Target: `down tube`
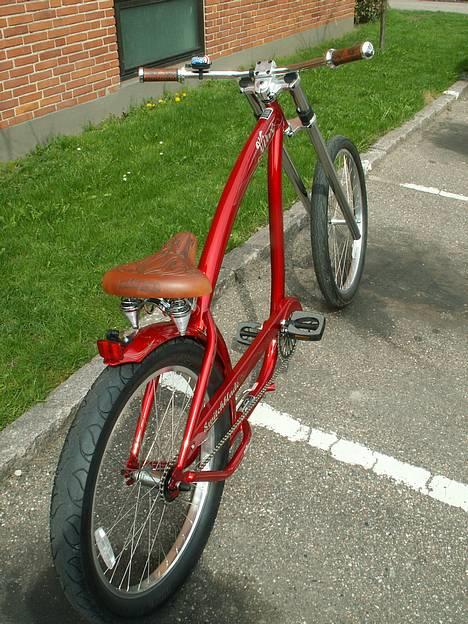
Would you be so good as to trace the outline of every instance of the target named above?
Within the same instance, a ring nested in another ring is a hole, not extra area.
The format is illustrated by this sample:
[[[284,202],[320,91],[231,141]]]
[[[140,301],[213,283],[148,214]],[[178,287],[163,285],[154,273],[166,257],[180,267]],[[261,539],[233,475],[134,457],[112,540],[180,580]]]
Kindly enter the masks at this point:
[[[270,250],[271,258],[271,305],[270,311],[273,315],[280,306],[284,298],[285,292],[285,261],[283,219],[282,184],[282,160],[283,132],[281,127],[278,127],[269,146],[268,163],[268,183]]]
[[[283,130],[284,116],[278,104],[274,102],[267,110],[271,112],[268,118],[260,118],[257,123],[238,158],[229,177],[219,202],[206,242],[199,264],[199,269],[204,272],[210,281],[214,292],[227,244],[238,209],[243,196],[262,155],[269,145],[274,135]],[[212,294],[203,297],[201,303],[202,311],[210,306]]]

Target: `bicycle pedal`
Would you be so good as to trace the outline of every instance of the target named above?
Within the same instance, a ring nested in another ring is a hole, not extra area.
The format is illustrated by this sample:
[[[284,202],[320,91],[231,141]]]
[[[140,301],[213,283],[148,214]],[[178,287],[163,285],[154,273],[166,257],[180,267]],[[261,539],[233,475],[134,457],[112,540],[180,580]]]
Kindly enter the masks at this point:
[[[261,329],[261,324],[257,322],[243,322],[238,325],[236,337],[236,341],[241,344],[247,346],[251,344],[258,334]]]
[[[316,341],[321,340],[325,327],[325,317],[322,315],[314,312],[296,311],[292,315],[288,322],[287,331],[290,335],[300,340]]]

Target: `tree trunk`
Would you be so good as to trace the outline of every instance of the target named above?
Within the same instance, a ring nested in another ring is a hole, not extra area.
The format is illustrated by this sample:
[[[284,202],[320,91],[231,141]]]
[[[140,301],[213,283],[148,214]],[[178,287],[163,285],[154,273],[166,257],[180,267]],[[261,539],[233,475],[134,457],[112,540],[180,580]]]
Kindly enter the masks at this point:
[[[385,45],[385,40],[386,20],[387,0],[381,0],[380,23],[380,49],[383,50]]]

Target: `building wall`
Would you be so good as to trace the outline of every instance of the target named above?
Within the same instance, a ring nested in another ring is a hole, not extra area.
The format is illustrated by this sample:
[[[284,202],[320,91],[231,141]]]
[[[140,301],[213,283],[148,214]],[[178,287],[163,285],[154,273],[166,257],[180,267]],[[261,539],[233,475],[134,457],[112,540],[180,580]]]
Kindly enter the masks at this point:
[[[120,81],[114,14],[112,0],[3,0],[0,5],[0,128],[16,125],[53,112],[98,98],[117,89]]]
[[[271,41],[284,38],[330,22],[352,17],[354,13],[355,0],[205,0],[205,43],[206,53],[214,57],[233,53],[248,47],[256,46]]]
[[[87,124],[100,122],[111,114],[119,115],[148,97],[160,97],[164,89],[172,89],[172,84],[152,83],[139,84],[135,79],[120,83],[113,0],[0,0],[0,161],[11,160],[26,153],[38,144],[46,142],[58,134],[77,134]],[[205,51],[214,57],[214,68],[223,69],[249,65],[259,59],[288,55],[301,48],[316,45],[322,40],[340,36],[353,28],[354,0],[205,0]]]

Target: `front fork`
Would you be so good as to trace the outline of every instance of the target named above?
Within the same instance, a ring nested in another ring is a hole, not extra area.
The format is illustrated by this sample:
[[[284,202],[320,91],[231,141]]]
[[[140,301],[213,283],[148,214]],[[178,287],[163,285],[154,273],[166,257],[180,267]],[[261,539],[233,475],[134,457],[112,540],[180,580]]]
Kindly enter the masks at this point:
[[[315,149],[331,187],[337,200],[349,229],[354,240],[359,240],[361,235],[352,210],[349,204],[342,187],[336,175],[335,168],[322,135],[317,125],[316,116],[309,104],[306,96],[300,84],[300,79],[299,76],[290,85],[291,94],[295,103],[297,112],[302,124],[307,131],[310,139]]]
[[[354,240],[359,240],[361,235],[351,208],[336,174],[335,168],[330,156],[325,142],[317,124],[316,116],[309,103],[300,83],[300,78],[296,73],[289,85],[289,90],[296,106],[296,110],[303,126],[307,131],[310,140],[313,145],[337,200],[346,222]],[[303,182],[286,149],[283,146],[283,167],[308,214],[311,212],[311,201]],[[261,114],[263,107],[255,93],[245,88],[244,92],[256,116]]]

